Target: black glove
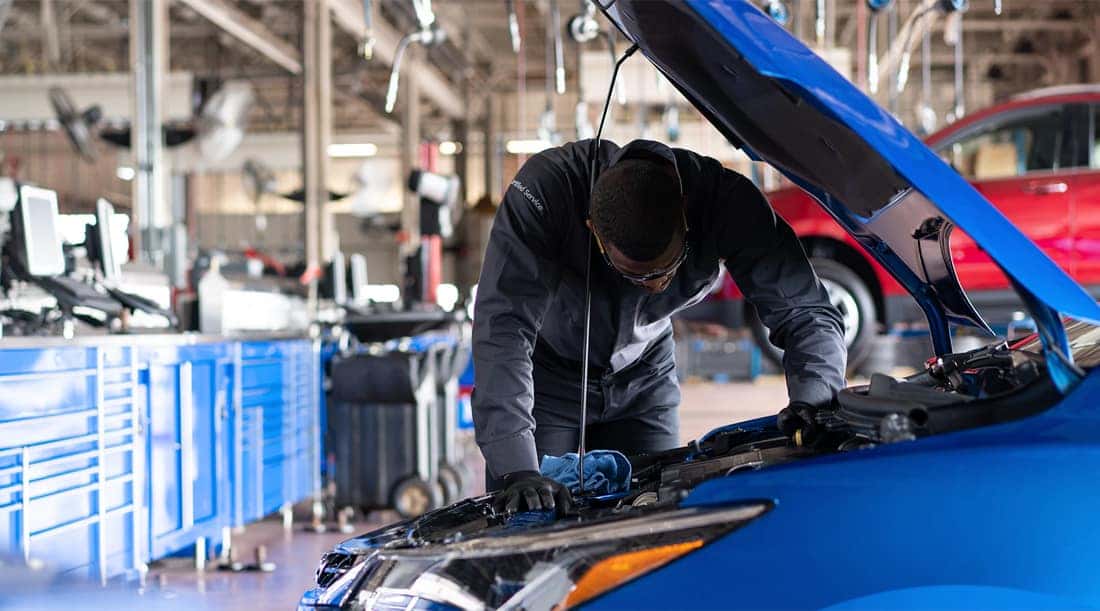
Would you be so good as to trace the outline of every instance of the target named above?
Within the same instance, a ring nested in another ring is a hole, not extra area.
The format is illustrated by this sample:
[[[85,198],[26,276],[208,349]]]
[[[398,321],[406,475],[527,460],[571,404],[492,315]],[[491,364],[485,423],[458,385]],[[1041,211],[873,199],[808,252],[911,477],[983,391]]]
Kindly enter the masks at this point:
[[[522,511],[555,510],[560,515],[568,513],[572,506],[572,497],[568,488],[551,478],[545,477],[535,471],[520,471],[503,476],[504,488],[495,495],[494,504],[495,511],[513,514]]]
[[[778,413],[776,422],[778,430],[802,445],[812,443],[820,430],[815,418],[817,408],[809,404],[795,401],[791,403]]]

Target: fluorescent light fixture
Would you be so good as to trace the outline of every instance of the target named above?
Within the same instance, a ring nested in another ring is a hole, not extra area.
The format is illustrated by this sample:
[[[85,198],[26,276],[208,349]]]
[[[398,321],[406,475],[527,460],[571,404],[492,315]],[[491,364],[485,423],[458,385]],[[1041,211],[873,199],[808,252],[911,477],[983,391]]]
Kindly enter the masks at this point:
[[[346,158],[369,157],[375,156],[378,151],[377,145],[370,143],[340,143],[338,144],[329,144],[327,151],[329,156],[335,158]]]
[[[400,288],[394,284],[368,284],[364,289],[365,296],[372,301],[378,303],[390,303],[398,301],[400,297]]]
[[[462,151],[462,146],[460,143],[453,141],[443,141],[439,143],[438,148],[440,154],[446,156],[451,156],[457,154]]]
[[[125,166],[119,166],[116,171],[116,176],[120,179],[126,181],[130,181],[134,179],[136,175],[136,173],[133,167]]]
[[[551,142],[540,139],[527,139],[525,140],[510,140],[506,142],[505,147],[506,151],[511,154],[534,154],[544,150],[553,146]]]

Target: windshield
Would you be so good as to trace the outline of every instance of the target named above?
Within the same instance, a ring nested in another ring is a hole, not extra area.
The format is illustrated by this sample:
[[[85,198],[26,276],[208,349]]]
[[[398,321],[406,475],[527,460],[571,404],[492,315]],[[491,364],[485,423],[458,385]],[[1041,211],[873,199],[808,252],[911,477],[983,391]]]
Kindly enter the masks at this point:
[[[1100,365],[1100,326],[1084,322],[1066,320],[1066,330],[1075,364],[1083,369],[1090,369]],[[1036,354],[1042,354],[1041,342],[1037,334],[1028,337],[1013,345],[1013,349],[1030,352]]]

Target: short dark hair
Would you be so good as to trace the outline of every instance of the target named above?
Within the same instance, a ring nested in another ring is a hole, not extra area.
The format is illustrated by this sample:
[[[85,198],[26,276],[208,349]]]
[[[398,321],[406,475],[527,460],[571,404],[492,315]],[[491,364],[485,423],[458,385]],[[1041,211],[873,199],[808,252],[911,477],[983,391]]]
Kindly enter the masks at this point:
[[[634,261],[651,261],[665,252],[674,236],[683,229],[683,203],[675,170],[672,166],[646,159],[627,159],[618,162],[603,172],[597,180],[591,199],[590,219],[601,239],[612,244],[625,255]]]

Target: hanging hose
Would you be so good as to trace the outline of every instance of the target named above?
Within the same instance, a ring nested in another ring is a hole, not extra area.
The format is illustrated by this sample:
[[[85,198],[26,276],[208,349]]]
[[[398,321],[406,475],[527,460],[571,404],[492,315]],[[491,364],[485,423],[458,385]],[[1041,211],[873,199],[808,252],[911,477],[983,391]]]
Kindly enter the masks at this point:
[[[566,75],[564,63],[564,56],[560,12],[557,0],[552,0],[551,5],[551,23],[553,42],[553,46],[555,65],[555,74],[556,94],[563,95],[566,89]]]
[[[521,46],[521,34],[517,15],[515,7],[514,0],[506,0],[506,5],[508,16],[509,33],[513,52],[519,54]]]
[[[373,49],[375,42],[373,35],[373,23],[372,0],[363,0],[365,35],[361,47],[361,54],[366,60],[370,61],[373,57]]]
[[[922,82],[921,103],[918,112],[918,122],[925,135],[932,133],[936,126],[937,118],[931,102],[931,90],[932,86],[931,75],[931,32],[927,30],[923,34],[921,51],[922,55]]]
[[[955,42],[954,49],[955,72],[954,77],[955,95],[954,118],[957,122],[965,113],[965,95],[963,79],[963,25],[962,20],[963,16],[960,12],[956,17],[956,24],[957,38]]]
[[[415,32],[404,36],[399,42],[395,54],[390,76],[385,102],[385,113],[390,114],[393,112],[398,94],[400,71],[404,55],[408,46],[414,38],[418,37],[421,33]]]
[[[385,113],[392,114],[398,94],[400,71],[405,53],[409,45],[414,42],[418,42],[426,46],[431,46],[443,42],[446,38],[445,32],[439,27],[431,29],[417,31],[406,35],[400,40],[396,49],[388,86],[385,103]]]
[[[819,49],[824,47],[824,43],[826,31],[826,0],[817,0],[815,7],[815,30],[816,42]]]
[[[877,48],[878,41],[877,31],[878,13],[873,11],[870,16],[868,27],[868,41],[867,72],[868,88],[871,94],[877,94],[879,81],[879,72]]]
[[[546,25],[547,30],[545,40],[546,47],[544,68],[545,72],[544,84],[545,88],[544,110],[539,120],[538,136],[540,140],[557,144],[556,117],[554,111],[554,103],[555,83],[551,76],[557,69],[556,63],[555,50],[557,43],[555,39],[554,24],[552,19],[547,19]],[[556,1],[553,6],[556,10]]]
[[[930,28],[931,12],[936,9],[934,4],[930,3],[925,6],[918,8],[904,25],[902,30],[903,35],[899,36],[903,41],[901,48],[901,56],[895,83],[895,92],[900,95],[903,91],[908,81],[912,49],[914,45],[913,35],[915,30],[919,29],[923,32]],[[929,20],[928,25],[924,24],[924,20]]]
[[[577,88],[577,101],[574,111],[574,124],[577,140],[592,138],[594,134],[594,129],[588,117],[588,108],[585,95],[583,73],[582,75],[583,57],[580,46],[598,36],[599,27],[594,17],[595,11],[595,6],[587,0],[581,0],[580,8],[583,12],[570,18],[568,28],[571,39],[578,44],[575,69]]]
[[[435,21],[435,16],[431,6],[431,0],[412,0],[414,11],[421,29],[424,30],[431,28]]]

